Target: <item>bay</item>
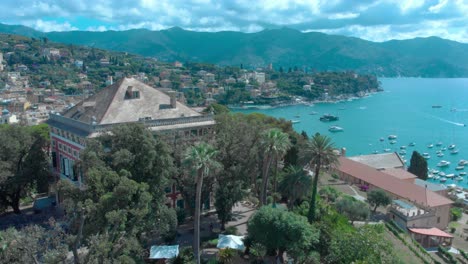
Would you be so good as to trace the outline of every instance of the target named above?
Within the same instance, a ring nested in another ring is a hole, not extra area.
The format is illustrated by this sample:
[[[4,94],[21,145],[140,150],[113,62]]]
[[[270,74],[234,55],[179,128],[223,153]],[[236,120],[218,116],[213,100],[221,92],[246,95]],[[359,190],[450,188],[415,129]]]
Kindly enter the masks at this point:
[[[346,148],[347,156],[370,154],[376,151],[383,153],[385,148],[393,152],[399,152],[401,146],[406,146],[407,155],[402,155],[409,165],[411,153],[415,150],[421,153],[428,153],[431,157],[428,162],[430,168],[458,175],[460,171],[454,170],[460,159],[468,160],[468,79],[391,78],[381,78],[383,91],[363,98],[332,103],[317,103],[312,106],[306,105],[297,105],[275,108],[256,110],[235,110],[244,113],[258,112],[274,117],[301,121],[292,125],[297,132],[306,131],[310,136],[318,132],[331,137],[338,148]],[[326,113],[337,115],[340,120],[333,122],[319,122],[319,117]],[[450,150],[442,151],[443,157],[437,157],[437,151],[451,144],[455,144],[459,154],[450,154]],[[468,189],[468,176],[463,176],[463,181],[457,181],[449,178],[445,184],[455,184]],[[332,124],[344,128],[344,132],[333,132],[327,131]],[[447,167],[441,169],[435,165],[443,159],[452,163]],[[397,135],[396,144],[390,144],[389,135]],[[410,141],[416,143],[414,147],[409,146]],[[433,144],[434,148],[428,148],[428,144]],[[443,146],[435,146],[439,141]],[[438,179],[429,181],[439,183]],[[468,171],[468,167],[461,171]],[[434,109],[433,106],[442,106]],[[379,140],[384,137],[384,141]]]

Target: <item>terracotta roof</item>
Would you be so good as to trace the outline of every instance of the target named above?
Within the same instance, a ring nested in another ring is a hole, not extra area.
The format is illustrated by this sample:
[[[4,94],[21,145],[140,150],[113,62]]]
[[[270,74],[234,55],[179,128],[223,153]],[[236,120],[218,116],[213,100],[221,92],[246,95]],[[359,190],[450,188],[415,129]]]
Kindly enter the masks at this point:
[[[454,203],[451,200],[415,184],[392,177],[385,173],[377,170],[371,167],[345,157],[339,157],[339,163],[338,170],[386,191],[397,196],[408,200],[422,206],[435,207]]]
[[[391,175],[397,178],[402,180],[413,179],[417,178],[417,176],[409,172],[404,169],[398,168],[388,168],[381,171],[387,174]]]
[[[433,227],[431,228],[409,228],[410,231],[414,233],[431,236],[444,237],[449,238],[453,238],[453,236],[437,228]]]

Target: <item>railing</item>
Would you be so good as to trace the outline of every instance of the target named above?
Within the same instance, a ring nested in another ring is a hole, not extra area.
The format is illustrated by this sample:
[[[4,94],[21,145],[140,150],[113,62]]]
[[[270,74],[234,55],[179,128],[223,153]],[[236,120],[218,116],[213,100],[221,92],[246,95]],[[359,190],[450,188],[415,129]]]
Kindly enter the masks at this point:
[[[65,124],[84,131],[89,133],[96,132],[101,132],[106,131],[110,129],[115,126],[131,123],[141,123],[148,127],[153,127],[173,125],[183,124],[196,123],[210,121],[214,121],[212,114],[207,115],[186,117],[172,118],[166,119],[144,120],[125,123],[101,124],[97,125],[89,124],[83,122],[59,115],[55,114],[50,114],[48,119],[55,121]]]

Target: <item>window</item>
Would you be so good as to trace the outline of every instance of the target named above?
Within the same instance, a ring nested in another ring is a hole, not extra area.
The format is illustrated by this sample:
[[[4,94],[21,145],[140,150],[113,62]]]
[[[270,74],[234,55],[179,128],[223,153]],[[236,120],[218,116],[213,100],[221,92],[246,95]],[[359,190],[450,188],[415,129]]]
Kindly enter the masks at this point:
[[[440,223],[440,217],[437,218],[437,223]]]

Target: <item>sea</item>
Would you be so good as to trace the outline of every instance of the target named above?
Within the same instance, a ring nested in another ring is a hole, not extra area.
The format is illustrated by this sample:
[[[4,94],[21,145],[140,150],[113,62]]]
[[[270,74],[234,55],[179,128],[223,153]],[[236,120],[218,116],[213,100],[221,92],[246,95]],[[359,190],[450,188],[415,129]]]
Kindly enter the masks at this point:
[[[413,150],[429,155],[428,164],[429,169],[435,169],[448,174],[454,173],[455,177],[446,181],[445,185],[453,184],[468,189],[468,175],[462,176],[462,180],[454,178],[461,172],[468,171],[468,164],[464,170],[456,170],[458,162],[463,159],[468,161],[468,79],[456,78],[452,79],[408,78],[379,78],[384,91],[371,94],[369,96],[330,103],[300,104],[282,107],[262,109],[238,109],[234,111],[246,113],[258,112],[274,117],[297,121],[292,125],[297,132],[306,131],[310,136],[317,132],[331,137],[336,147],[341,148],[346,148],[346,155],[351,156],[377,153],[385,153],[385,150],[392,152],[401,152],[401,148],[406,147],[406,154],[401,154],[402,159],[406,160],[408,167]],[[318,119],[325,114],[330,114],[338,116],[340,120],[333,122],[322,122]],[[331,132],[327,129],[333,125],[344,128],[342,132]],[[450,166],[442,167],[436,165],[443,160],[450,162]],[[456,145],[457,154],[451,154],[448,145]],[[389,134],[397,136],[392,145],[388,138]],[[430,182],[441,183],[439,179],[429,179]],[[445,156],[437,157],[438,150]],[[412,141],[415,145],[409,146]]]

